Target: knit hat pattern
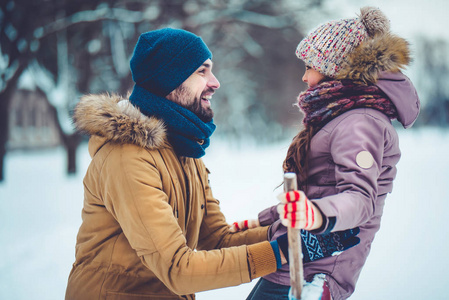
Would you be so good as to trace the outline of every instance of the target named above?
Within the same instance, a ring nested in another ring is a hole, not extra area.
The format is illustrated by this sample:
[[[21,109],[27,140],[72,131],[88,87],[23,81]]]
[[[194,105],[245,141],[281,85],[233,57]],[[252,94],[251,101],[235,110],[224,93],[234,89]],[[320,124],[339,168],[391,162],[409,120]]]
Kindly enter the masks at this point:
[[[130,63],[132,77],[134,82],[148,91],[162,97],[164,97],[179,86],[207,60],[212,58],[212,54],[201,38],[190,32],[180,29],[166,28],[152,31],[141,34],[135,47]]]
[[[365,40],[379,34],[387,33],[389,30],[389,20],[379,9],[371,7],[365,7],[361,9],[361,13],[359,17],[328,22],[320,26],[314,30],[300,42],[296,50],[296,54],[299,59],[303,60],[306,65],[328,77],[334,78],[347,58],[350,53]]]

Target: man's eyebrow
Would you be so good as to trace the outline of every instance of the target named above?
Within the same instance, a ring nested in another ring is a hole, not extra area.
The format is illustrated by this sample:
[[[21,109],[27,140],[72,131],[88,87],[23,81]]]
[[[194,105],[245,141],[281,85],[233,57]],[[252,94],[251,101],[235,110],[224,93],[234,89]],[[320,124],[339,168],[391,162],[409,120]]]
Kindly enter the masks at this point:
[[[203,63],[203,65],[201,66],[208,68],[212,68],[213,63]]]

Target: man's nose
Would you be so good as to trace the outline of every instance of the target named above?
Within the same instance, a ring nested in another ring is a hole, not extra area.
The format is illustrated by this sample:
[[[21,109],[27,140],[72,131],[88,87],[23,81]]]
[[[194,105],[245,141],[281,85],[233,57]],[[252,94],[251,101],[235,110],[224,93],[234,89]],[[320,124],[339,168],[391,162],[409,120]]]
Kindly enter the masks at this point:
[[[218,80],[215,76],[216,75],[211,74],[211,76],[208,81],[208,86],[214,89],[218,89],[220,86],[220,84]]]

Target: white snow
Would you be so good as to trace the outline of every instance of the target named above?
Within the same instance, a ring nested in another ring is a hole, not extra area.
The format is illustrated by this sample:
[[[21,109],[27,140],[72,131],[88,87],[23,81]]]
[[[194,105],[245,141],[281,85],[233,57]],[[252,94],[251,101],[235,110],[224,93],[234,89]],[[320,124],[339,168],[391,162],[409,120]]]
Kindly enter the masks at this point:
[[[301,293],[301,300],[320,300],[323,292],[323,287],[325,280],[325,275],[323,274],[316,274],[311,283],[305,283]],[[291,292],[292,288],[290,291]]]
[[[447,299],[449,259],[447,255],[448,233],[446,220],[449,207],[447,184],[449,177],[449,132],[433,129],[401,130],[400,134],[403,156],[398,167],[398,173],[393,193],[388,197],[381,229],[377,236],[365,267],[362,272],[356,291],[351,300],[390,299]],[[79,171],[76,176],[66,176],[65,171],[65,153],[62,148],[40,152],[11,152],[7,154],[5,180],[0,186],[0,299],[16,300],[27,299],[44,300],[63,299],[68,275],[74,260],[75,240],[78,228],[81,222],[80,214],[83,198],[82,178],[89,162],[86,145],[78,149]],[[277,202],[275,196],[279,190],[273,191],[282,181],[281,163],[288,147],[289,141],[262,147],[253,145],[242,147],[233,146],[231,141],[213,139],[205,157],[205,162],[212,173],[210,178],[215,197],[221,200],[222,209],[229,222],[256,217],[260,210]],[[197,299],[245,299],[256,281],[249,284],[229,288],[198,293]]]

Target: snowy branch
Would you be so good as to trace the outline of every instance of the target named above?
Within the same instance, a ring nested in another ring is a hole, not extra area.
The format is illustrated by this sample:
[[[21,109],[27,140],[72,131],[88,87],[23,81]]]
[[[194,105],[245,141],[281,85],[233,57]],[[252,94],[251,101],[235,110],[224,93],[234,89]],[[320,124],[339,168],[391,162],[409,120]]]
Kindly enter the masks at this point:
[[[123,78],[129,74],[129,64],[128,66],[129,59],[127,56],[125,48],[125,43],[124,38],[121,31],[116,24],[110,24],[107,28],[109,31],[112,59],[114,67],[119,77]]]
[[[39,39],[51,34],[65,29],[76,24],[87,22],[95,22],[105,20],[111,20],[132,23],[138,23],[147,20],[154,19],[158,14],[157,7],[148,7],[145,12],[137,12],[119,8],[100,7],[95,10],[89,10],[78,12],[70,16],[62,18],[38,28],[34,32],[34,37]]]
[[[295,23],[291,19],[285,16],[271,16],[245,10],[236,9],[230,8],[232,9],[214,10],[204,10],[195,15],[191,16],[187,21],[199,25],[204,25],[210,23],[216,23],[218,19],[225,19],[236,20],[241,22],[264,27],[271,28],[284,28],[292,25]]]

